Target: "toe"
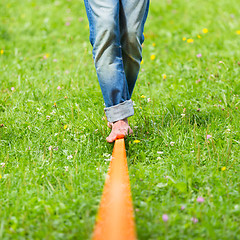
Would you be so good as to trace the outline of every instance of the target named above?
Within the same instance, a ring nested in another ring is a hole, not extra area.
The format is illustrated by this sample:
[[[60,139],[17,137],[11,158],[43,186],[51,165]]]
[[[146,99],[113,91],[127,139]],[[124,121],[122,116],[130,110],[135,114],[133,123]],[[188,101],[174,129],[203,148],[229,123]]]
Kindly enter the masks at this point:
[[[112,129],[113,123],[109,122],[108,121],[107,126],[111,129]]]
[[[112,131],[109,136],[106,138],[107,142],[111,143],[115,141],[116,139],[116,133],[115,135]]]
[[[128,130],[128,135],[129,135],[133,134],[133,130],[129,127]]]

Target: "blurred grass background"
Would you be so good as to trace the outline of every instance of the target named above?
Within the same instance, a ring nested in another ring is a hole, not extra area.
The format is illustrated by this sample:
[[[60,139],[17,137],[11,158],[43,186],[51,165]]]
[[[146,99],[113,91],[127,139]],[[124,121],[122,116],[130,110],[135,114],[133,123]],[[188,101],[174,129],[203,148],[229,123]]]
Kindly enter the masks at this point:
[[[226,1],[152,0],[148,19],[145,28],[145,42],[143,48],[143,61],[133,97],[135,105],[135,116],[130,119],[130,124],[134,131],[134,135],[126,140],[127,152],[138,235],[138,239],[239,239],[240,210],[239,199],[240,186],[239,181],[239,153],[240,135],[239,131],[240,51],[240,12],[237,1],[232,0]],[[103,102],[93,63],[88,35],[88,25],[83,2],[75,0],[67,1],[25,0],[21,1],[1,0],[0,5],[0,187],[0,239],[90,239],[113,146],[104,142],[108,132],[103,111]],[[162,214],[167,214],[169,218],[167,222],[162,221]],[[197,202],[198,197],[204,197],[204,203]]]

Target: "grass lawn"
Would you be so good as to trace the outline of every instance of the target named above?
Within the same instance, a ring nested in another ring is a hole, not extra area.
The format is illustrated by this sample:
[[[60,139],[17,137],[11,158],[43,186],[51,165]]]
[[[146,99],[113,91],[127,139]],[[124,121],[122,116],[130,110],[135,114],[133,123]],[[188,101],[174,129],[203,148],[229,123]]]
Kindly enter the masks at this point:
[[[143,48],[143,61],[133,97],[135,114],[130,120],[130,124],[135,134],[126,140],[127,155],[138,236],[139,240],[172,239],[240,239],[240,83],[240,8],[235,0],[202,1],[178,0],[152,0],[149,16],[145,28],[145,42]],[[104,106],[93,63],[88,35],[88,24],[82,0],[24,0],[20,1],[8,0],[1,0],[0,7],[0,239],[90,239],[98,208],[113,146],[104,140],[109,132],[103,110]]]

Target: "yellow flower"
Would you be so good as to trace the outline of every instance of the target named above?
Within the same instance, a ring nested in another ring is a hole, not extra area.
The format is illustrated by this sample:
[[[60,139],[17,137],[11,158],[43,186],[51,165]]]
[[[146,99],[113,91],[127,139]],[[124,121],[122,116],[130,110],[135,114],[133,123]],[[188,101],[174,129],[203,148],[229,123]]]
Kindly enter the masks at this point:
[[[222,171],[225,171],[226,169],[225,165],[224,167],[221,168]]]
[[[151,58],[150,56],[151,60],[155,60],[156,56],[153,54],[152,56],[151,54]]]
[[[133,142],[135,143],[139,143],[141,141],[139,140],[134,140]]]
[[[208,33],[208,29],[207,28],[203,28],[205,29],[202,29],[202,31],[204,34]]]
[[[142,95],[141,98],[146,98],[146,96]]]
[[[0,180],[2,177],[0,173],[0,175]]]
[[[238,30],[237,29],[236,34],[240,35],[240,30]]]
[[[197,35],[197,36],[199,39],[202,38],[201,35]]]
[[[167,78],[166,74],[164,74],[162,75],[164,80]]]
[[[187,39],[187,43],[193,43],[194,41],[194,40],[190,38],[191,39]]]
[[[4,51],[2,48],[1,51],[0,50],[1,56],[4,52]]]
[[[49,58],[50,54],[46,53],[43,57],[45,59]]]
[[[152,46],[155,47],[157,45],[154,43],[152,43]]]
[[[182,40],[185,41],[186,41],[186,37],[183,37]]]
[[[67,129],[67,125],[64,125],[64,130]]]
[[[142,107],[140,107],[138,108],[142,109]]]

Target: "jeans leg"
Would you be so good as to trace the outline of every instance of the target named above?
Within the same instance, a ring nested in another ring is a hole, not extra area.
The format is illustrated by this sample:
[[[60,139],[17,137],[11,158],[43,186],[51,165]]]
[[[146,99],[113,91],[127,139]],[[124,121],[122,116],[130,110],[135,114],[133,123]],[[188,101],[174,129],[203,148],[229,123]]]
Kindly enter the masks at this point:
[[[144,26],[148,14],[149,6],[149,0],[121,0],[120,7],[120,29],[121,37],[122,55],[124,66],[125,73],[128,84],[129,93],[131,97],[136,82],[139,71],[142,58],[142,44],[144,40],[143,32],[144,30]]]
[[[120,30],[119,17],[120,5],[119,0],[84,0],[90,27],[90,41],[93,47],[93,56],[98,78],[106,107],[105,111],[108,121],[113,122],[126,118],[134,114],[133,106],[129,92],[122,59],[122,53],[120,39]]]

